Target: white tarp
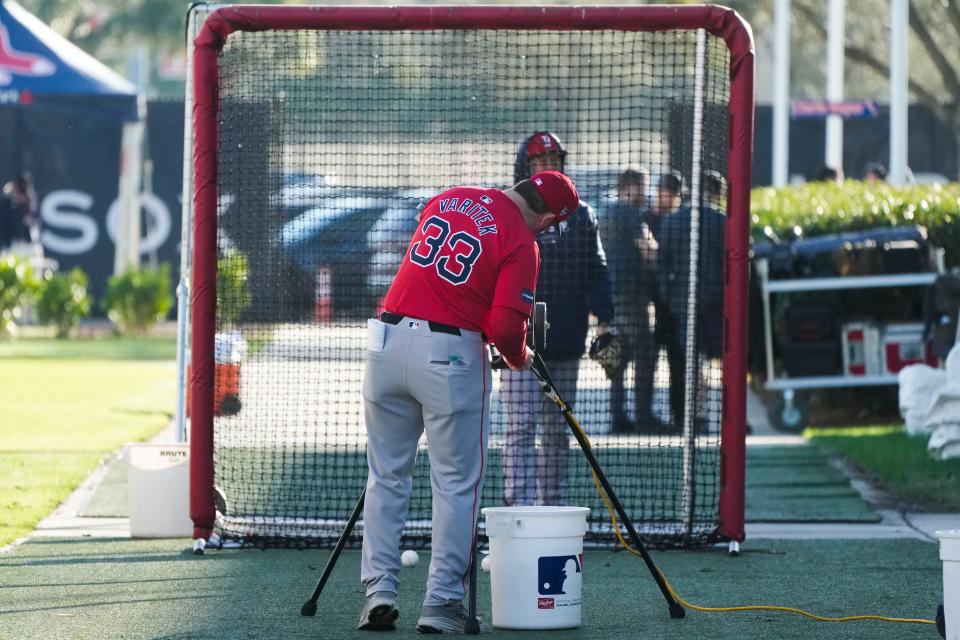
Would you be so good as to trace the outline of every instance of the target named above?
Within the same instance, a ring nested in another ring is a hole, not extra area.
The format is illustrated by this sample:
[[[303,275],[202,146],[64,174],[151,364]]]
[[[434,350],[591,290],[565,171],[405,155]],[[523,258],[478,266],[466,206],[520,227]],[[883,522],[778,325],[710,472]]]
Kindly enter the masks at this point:
[[[923,423],[923,429],[931,433],[927,451],[934,457],[941,460],[960,457],[960,349],[954,348],[948,355],[946,361],[946,379],[944,383],[932,390],[930,404]]]
[[[915,364],[902,368],[898,375],[899,387],[899,406],[900,412],[904,419],[907,434],[913,436],[930,433],[930,429],[926,428],[925,420],[930,408],[936,390],[946,384],[947,378],[946,371],[934,368],[924,364]]]

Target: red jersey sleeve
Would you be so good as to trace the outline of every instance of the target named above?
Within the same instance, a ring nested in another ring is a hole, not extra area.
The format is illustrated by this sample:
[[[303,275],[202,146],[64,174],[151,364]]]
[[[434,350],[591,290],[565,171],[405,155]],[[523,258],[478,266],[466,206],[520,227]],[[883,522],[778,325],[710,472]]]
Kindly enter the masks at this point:
[[[502,307],[493,307],[489,315],[486,330],[489,337],[509,364],[518,367],[525,363],[527,316],[515,310]]]
[[[491,307],[504,307],[516,310],[528,317],[531,313],[539,266],[539,251],[535,242],[519,243],[515,250],[510,253],[499,269],[492,303]]]

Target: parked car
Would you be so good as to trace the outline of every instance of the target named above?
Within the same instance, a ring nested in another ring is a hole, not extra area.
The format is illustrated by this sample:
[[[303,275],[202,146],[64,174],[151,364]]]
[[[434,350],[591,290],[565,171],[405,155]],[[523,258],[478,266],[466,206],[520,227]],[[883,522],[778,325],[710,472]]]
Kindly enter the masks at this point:
[[[411,191],[400,195],[394,205],[386,209],[367,234],[366,242],[371,252],[367,282],[368,289],[377,303],[383,298],[392,283],[401,262],[406,253],[411,238],[417,226],[419,218],[419,205],[426,202],[430,196],[421,192]]]
[[[360,318],[375,311],[376,303],[389,287],[416,224],[417,206],[422,200],[421,192],[358,188],[332,188],[323,186],[309,191],[309,198],[317,200],[317,205],[294,214],[281,228],[276,238],[282,254],[304,277],[304,281],[322,283],[326,277],[330,279],[333,313],[338,317]],[[287,202],[285,208],[294,209],[303,202],[294,199]]]

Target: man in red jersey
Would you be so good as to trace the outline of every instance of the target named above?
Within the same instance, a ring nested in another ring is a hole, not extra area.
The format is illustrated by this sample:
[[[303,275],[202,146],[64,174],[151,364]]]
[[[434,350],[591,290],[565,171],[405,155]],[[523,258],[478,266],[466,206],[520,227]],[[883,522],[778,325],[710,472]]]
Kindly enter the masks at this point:
[[[527,369],[533,354],[525,342],[526,321],[531,311],[540,260],[534,234],[571,216],[580,201],[572,181],[559,172],[545,170],[507,190],[476,187],[455,187],[431,199],[421,213],[418,227],[384,302],[386,310],[379,319],[369,319],[366,370],[363,387],[369,472],[366,490],[361,578],[367,594],[358,629],[391,630],[399,614],[396,604],[401,536],[408,511],[418,439],[425,430],[428,439],[433,501],[432,555],[425,598],[417,627],[422,633],[463,633],[466,619],[465,582],[469,572],[486,461],[492,379],[485,341],[495,344],[512,370]]]

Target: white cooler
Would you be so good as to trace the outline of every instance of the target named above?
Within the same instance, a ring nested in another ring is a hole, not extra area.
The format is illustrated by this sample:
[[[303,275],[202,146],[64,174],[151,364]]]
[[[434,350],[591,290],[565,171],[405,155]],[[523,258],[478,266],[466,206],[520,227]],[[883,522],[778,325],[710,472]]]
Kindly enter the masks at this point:
[[[882,373],[880,338],[880,330],[875,324],[867,322],[851,322],[844,324],[842,328],[843,366],[844,374],[850,376],[876,376]]]
[[[896,374],[904,367],[915,364],[926,364],[932,367],[937,367],[937,359],[933,354],[931,345],[923,341],[924,327],[922,323],[905,323],[901,324],[890,324],[885,327],[882,340],[883,370],[890,374]]]
[[[194,526],[189,516],[189,444],[162,444],[128,443],[126,449],[128,464],[128,502],[131,538],[190,537]]]

